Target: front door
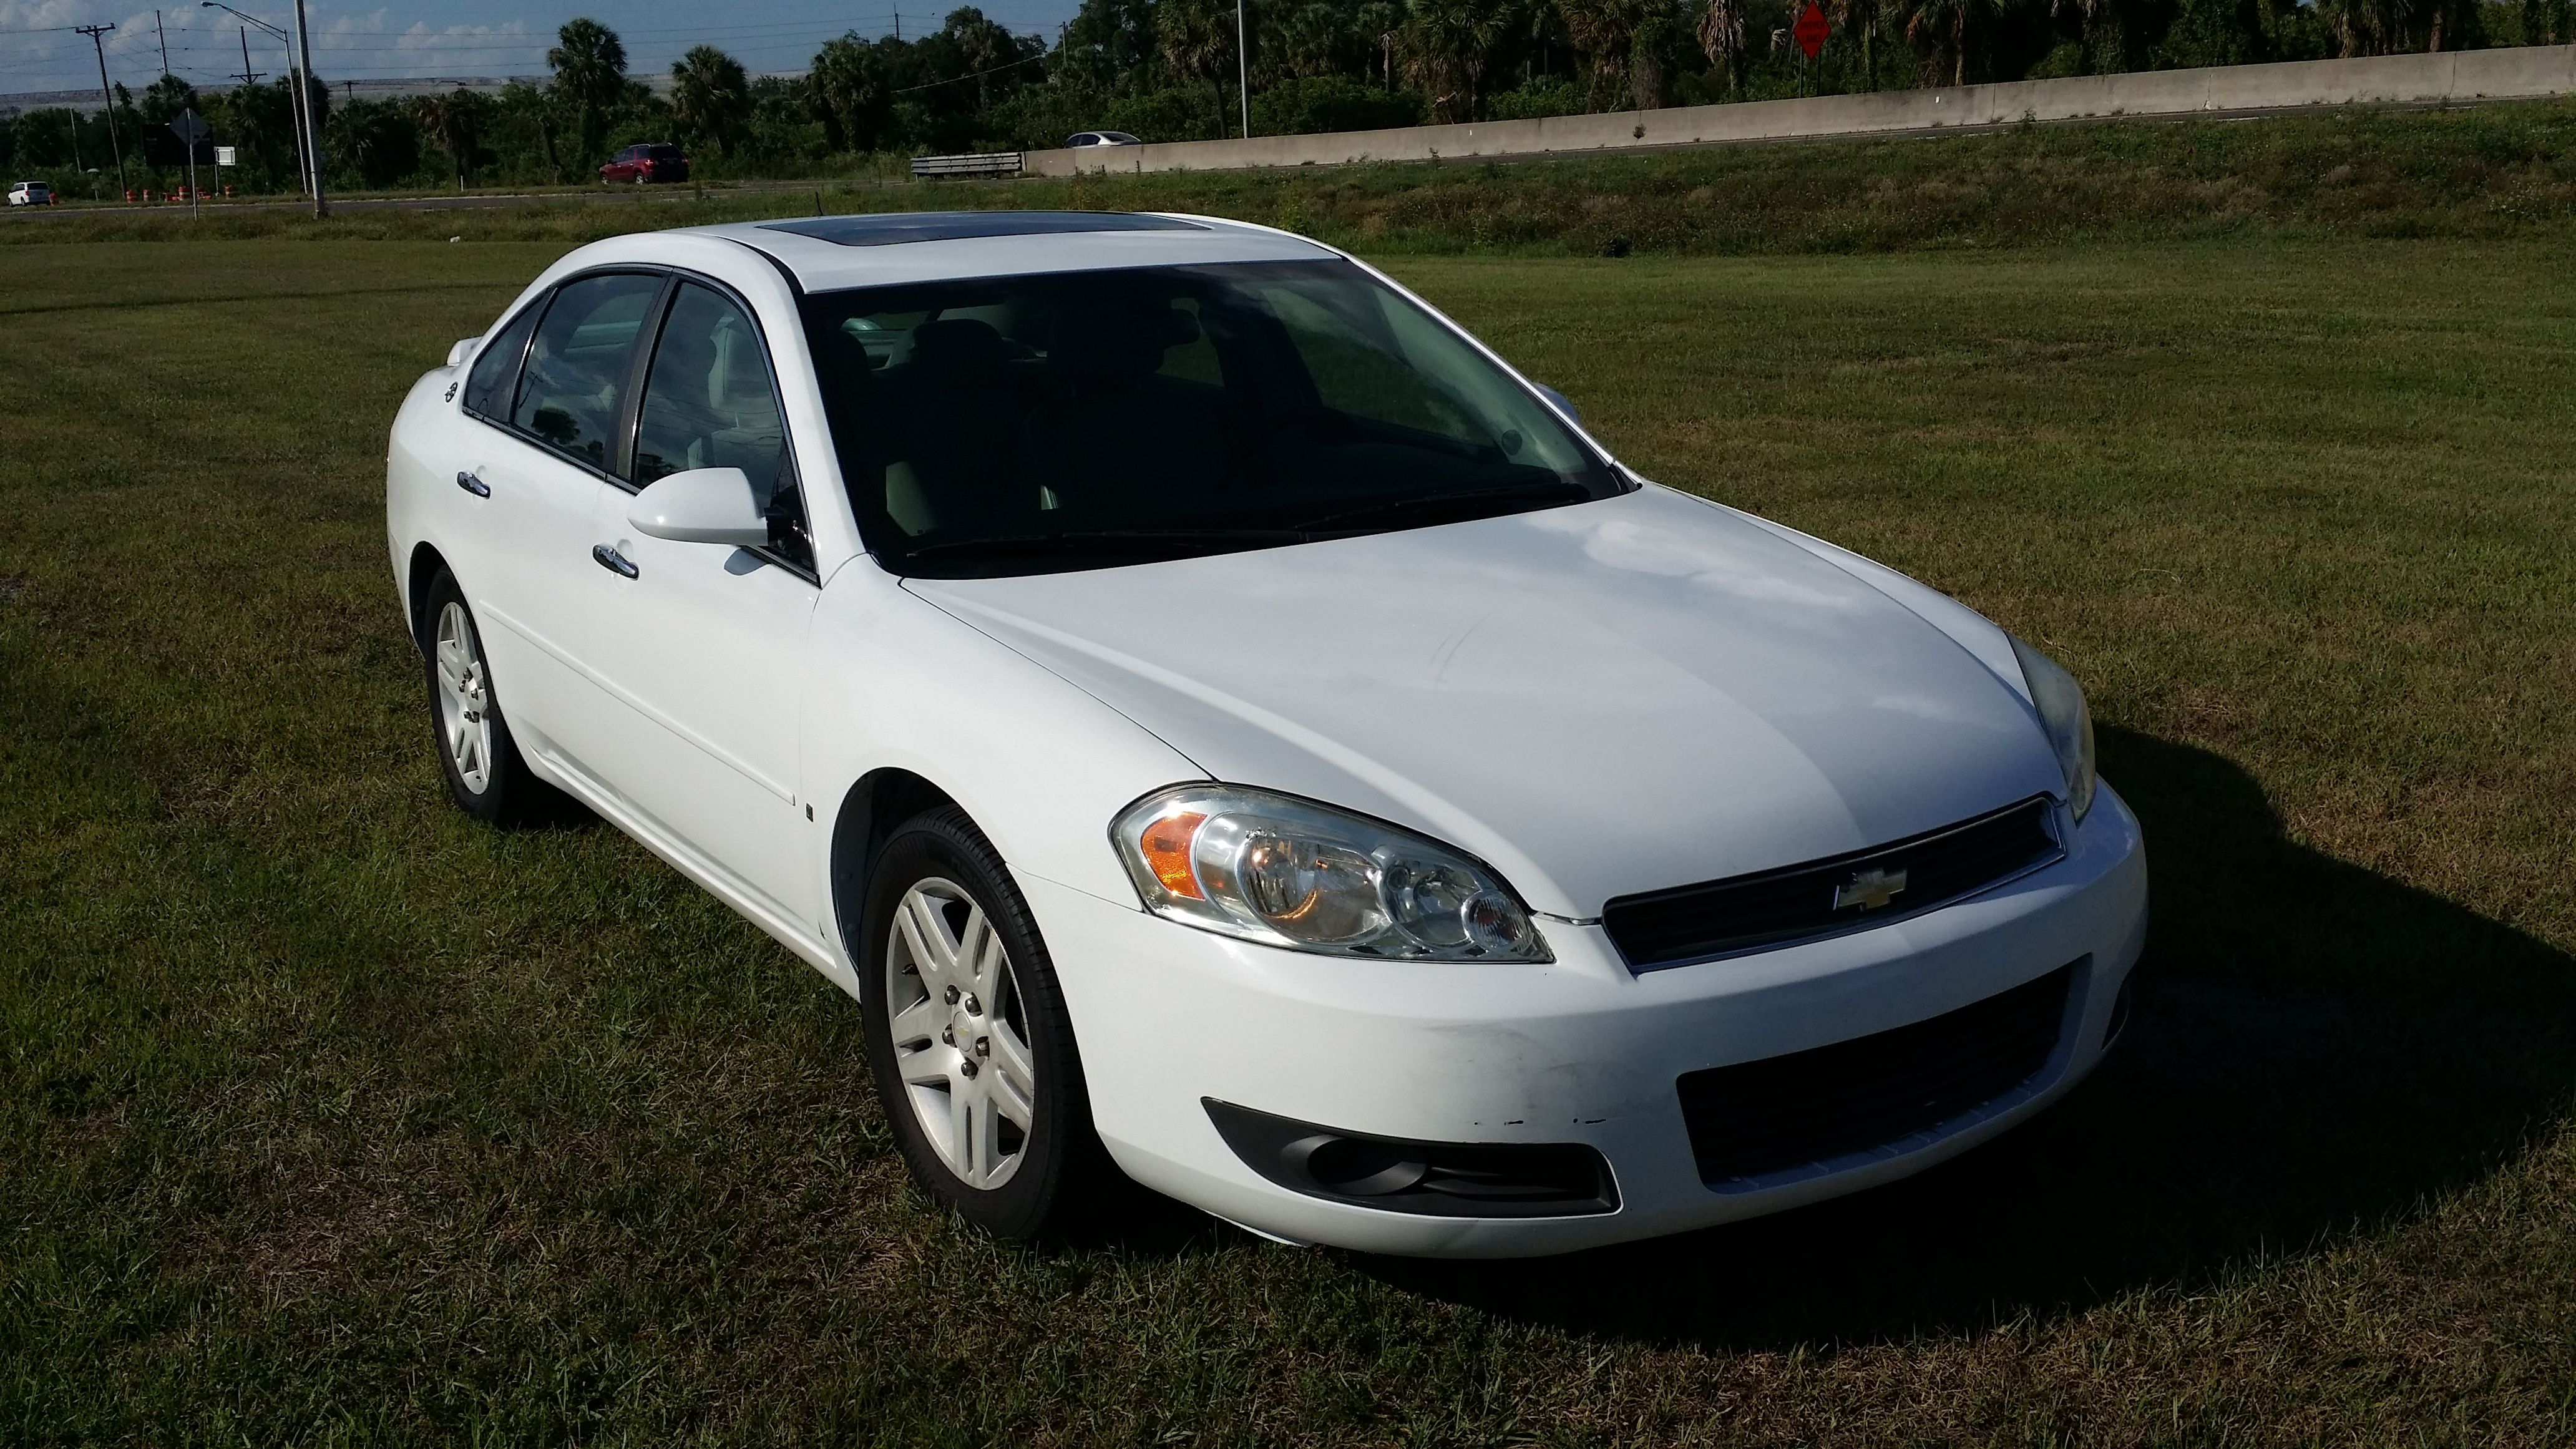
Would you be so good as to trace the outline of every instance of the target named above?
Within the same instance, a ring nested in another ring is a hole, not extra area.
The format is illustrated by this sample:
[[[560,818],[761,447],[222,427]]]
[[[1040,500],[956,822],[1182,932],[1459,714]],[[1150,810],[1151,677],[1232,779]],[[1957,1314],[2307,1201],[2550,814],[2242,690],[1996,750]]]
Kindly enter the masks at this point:
[[[776,392],[759,331],[739,303],[708,286],[682,281],[659,331],[637,414],[632,479],[640,488],[684,468],[741,467],[773,520],[773,546],[759,550],[663,540],[640,534],[626,520],[634,496],[625,486],[603,486],[592,520],[595,544],[607,545],[632,573],[599,571],[610,598],[583,633],[582,655],[601,685],[622,701],[596,772],[656,830],[757,905],[808,935],[820,914],[820,860],[800,792],[799,725],[808,623],[819,591]]]
[[[479,494],[490,518],[473,576],[459,579],[474,607],[493,672],[494,691],[523,746],[553,763],[580,768],[596,707],[571,640],[585,612],[597,607],[604,579],[589,557],[591,527],[638,335],[667,281],[657,274],[617,273],[578,278],[532,306],[487,348],[470,372],[458,486]]]

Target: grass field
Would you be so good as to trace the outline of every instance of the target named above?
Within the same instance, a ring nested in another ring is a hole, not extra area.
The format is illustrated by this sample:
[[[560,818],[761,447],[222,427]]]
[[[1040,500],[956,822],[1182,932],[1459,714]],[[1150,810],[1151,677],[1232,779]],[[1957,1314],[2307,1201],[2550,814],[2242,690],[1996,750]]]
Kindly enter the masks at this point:
[[[2305,240],[2352,237],[2550,241],[2576,224],[2576,99],[2421,110],[2342,108],[2256,120],[2029,125],[1983,134],[1663,150],[1639,155],[1498,163],[1395,164],[968,183],[889,184],[883,175],[817,179],[809,208],[837,211],[1018,207],[1175,211],[1255,220],[1385,255],[1829,254],[2239,237]],[[573,243],[636,229],[770,217],[809,207],[801,192],[625,188],[566,194],[511,208],[412,210],[345,208],[319,224],[292,206],[210,208],[202,221],[175,207],[0,216],[0,242],[296,237]]]
[[[2147,822],[2158,912],[2131,1036],[2103,1074],[2031,1128],[1902,1186],[1772,1220],[1563,1261],[1439,1266],[1285,1249],[1179,1215],[1104,1247],[1034,1253],[979,1240],[910,1190],[867,1089],[854,1008],[813,973],[609,830],[488,833],[445,805],[383,551],[383,434],[400,391],[555,253],[555,243],[259,242],[0,247],[0,1235],[0,1443],[668,1443],[794,1440],[1374,1444],[2568,1444],[2576,1426],[2576,725],[2576,243],[2242,239],[1855,257],[1405,260],[1400,273],[1578,403],[1597,432],[1640,469],[1861,548],[2044,641],[2090,685],[2109,777]]]

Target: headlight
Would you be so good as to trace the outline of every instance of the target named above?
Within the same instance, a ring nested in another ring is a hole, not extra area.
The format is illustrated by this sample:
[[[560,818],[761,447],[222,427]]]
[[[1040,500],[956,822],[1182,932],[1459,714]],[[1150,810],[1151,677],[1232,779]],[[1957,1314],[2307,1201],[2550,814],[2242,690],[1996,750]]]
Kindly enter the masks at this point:
[[[1485,867],[1433,841],[1354,814],[1268,792],[1217,785],[1191,785],[1158,792],[1127,808],[1112,825],[1112,838],[1148,910],[1170,919],[1231,936],[1313,953],[1365,958],[1545,962],[1554,959],[1522,905],[1507,887]]]
[[[2073,818],[2080,822],[2090,809],[2096,786],[2096,758],[2094,734],[2082,690],[2070,673],[2020,638],[2009,636],[2039,716],[2060,763],[2068,788],[2068,801]]]

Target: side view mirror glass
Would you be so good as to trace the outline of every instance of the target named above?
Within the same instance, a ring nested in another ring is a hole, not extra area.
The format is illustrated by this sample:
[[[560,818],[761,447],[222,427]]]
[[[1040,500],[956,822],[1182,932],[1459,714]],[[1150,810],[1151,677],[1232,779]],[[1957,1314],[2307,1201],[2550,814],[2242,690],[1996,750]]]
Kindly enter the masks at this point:
[[[447,355],[446,366],[453,367],[463,363],[474,351],[481,338],[478,336],[459,339],[451,347]]]
[[[770,528],[742,468],[714,467],[673,472],[646,486],[631,503],[627,521],[642,534],[663,539],[744,547],[760,547],[770,543]]]
[[[1579,413],[1567,397],[1558,390],[1543,384],[1532,384],[1540,394],[1564,413],[1566,417],[1579,422]]]

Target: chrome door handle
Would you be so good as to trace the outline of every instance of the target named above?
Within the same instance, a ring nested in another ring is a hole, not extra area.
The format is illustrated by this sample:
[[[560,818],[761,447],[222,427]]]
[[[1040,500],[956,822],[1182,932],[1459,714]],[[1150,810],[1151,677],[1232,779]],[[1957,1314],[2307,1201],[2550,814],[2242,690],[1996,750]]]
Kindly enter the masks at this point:
[[[611,545],[603,543],[594,546],[592,552],[594,559],[599,565],[628,579],[636,579],[640,572],[637,566]]]
[[[472,471],[459,471],[456,475],[457,486],[475,496],[487,498],[491,495],[491,488]]]

